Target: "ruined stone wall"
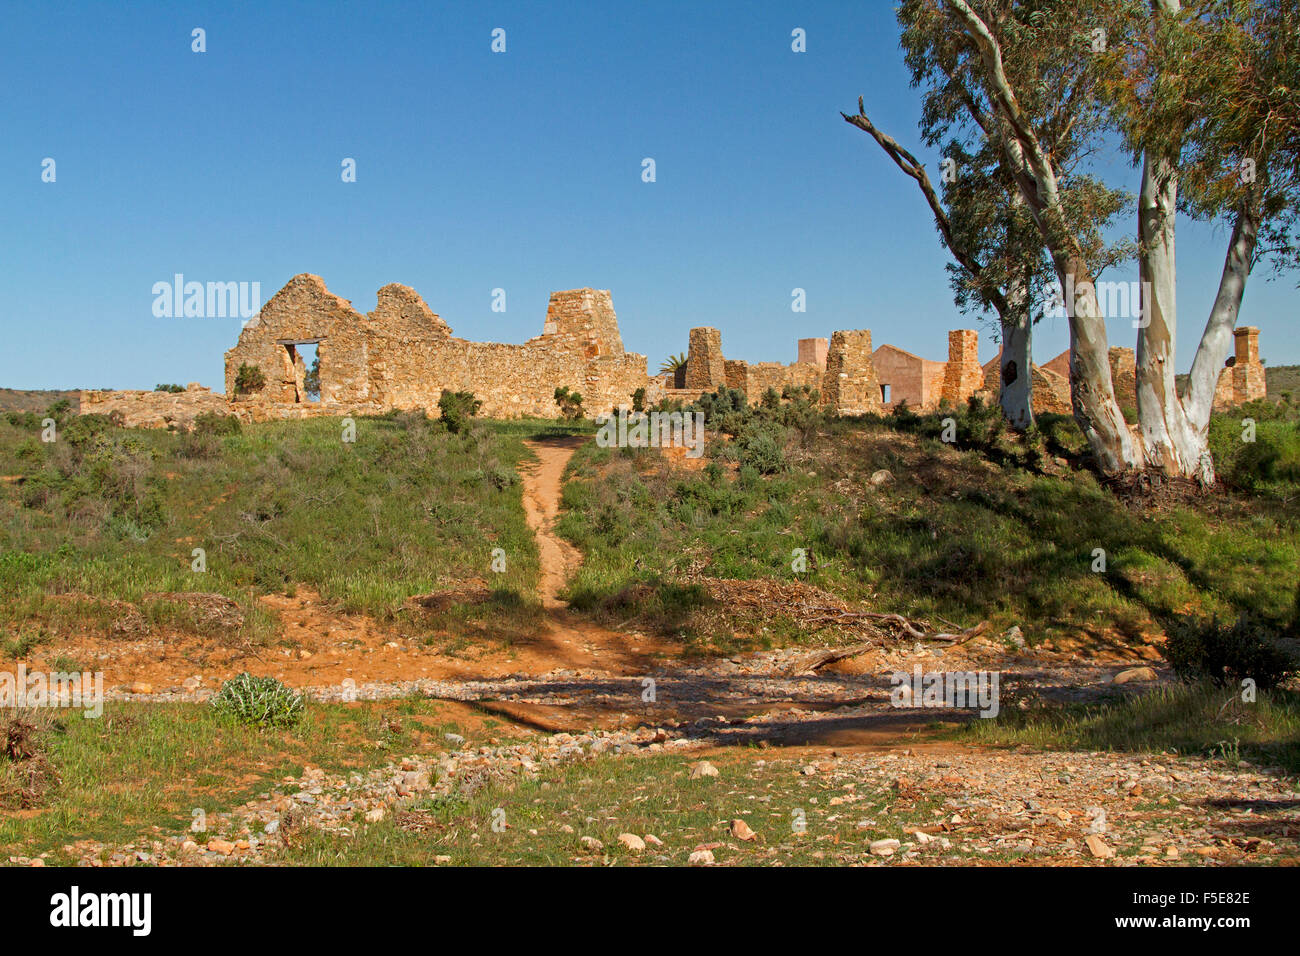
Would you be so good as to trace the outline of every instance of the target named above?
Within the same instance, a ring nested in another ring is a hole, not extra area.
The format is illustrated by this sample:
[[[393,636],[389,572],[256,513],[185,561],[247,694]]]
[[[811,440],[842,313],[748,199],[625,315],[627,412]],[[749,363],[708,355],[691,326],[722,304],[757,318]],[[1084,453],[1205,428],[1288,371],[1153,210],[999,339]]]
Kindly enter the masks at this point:
[[[125,427],[162,428],[174,427],[188,430],[198,415],[206,413],[229,415],[234,411],[227,398],[193,382],[182,393],[128,390],[88,390],[80,392],[79,414],[119,415]]]
[[[727,387],[748,392],[748,363],[743,360],[724,360],[724,379]]]
[[[1072,414],[1069,380],[1046,366],[1032,365],[1031,370],[1031,403],[1034,414]],[[1001,394],[1000,356],[984,365],[984,391],[991,405],[998,403]]]
[[[870,330],[844,330],[834,332],[829,343],[826,366],[821,391],[823,405],[839,414],[849,415],[879,413],[881,409],[880,387],[873,361]]]
[[[434,313],[414,290],[400,284],[390,284],[379,290],[376,309],[370,313],[362,329],[365,335],[369,372],[369,396],[378,403],[398,408],[435,407],[439,394],[430,394],[430,358],[447,349],[452,341],[450,327]]]
[[[778,363],[756,363],[748,365],[745,390],[751,404],[756,404],[761,401],[763,394],[770,388],[781,394],[786,387],[806,386],[820,392],[824,376],[824,367],[813,363],[797,362],[788,366]]]
[[[237,344],[226,353],[226,394],[236,401],[293,402],[305,399],[300,393],[303,368],[294,362],[285,343],[316,342],[322,383],[321,402],[352,403],[370,401],[370,377],[364,319],[346,300],[331,294],[320,277],[304,273],[291,279],[241,331]],[[261,368],[267,384],[256,394],[236,395],[235,381],[239,366],[244,363]]]
[[[951,330],[948,335],[949,341],[948,360],[946,364],[940,394],[940,401],[946,401],[952,408],[959,408],[965,405],[969,397],[984,387],[984,374],[978,359],[978,333],[975,329]]]
[[[364,318],[346,301],[330,294],[318,276],[302,275],[292,279],[242,332],[238,344],[226,354],[227,392],[242,404],[274,406],[275,417],[302,417],[285,410],[304,399],[302,384],[305,367],[285,345],[296,342],[315,342],[320,359],[321,405],[328,410],[344,404],[434,410],[443,391],[472,391],[483,403],[480,414],[493,417],[535,416],[557,417],[560,413],[552,395],[558,385],[581,392],[586,413],[593,416],[631,403],[634,391],[644,387],[649,402],[662,392],[662,383],[647,374],[645,357],[624,351],[609,291],[589,288],[552,293],[542,334],[520,345],[472,342],[452,336],[452,329],[409,287],[392,283],[379,291],[376,309]],[[234,396],[234,379],[242,362],[259,366],[267,377],[267,385],[257,393]]]
[[[549,347],[573,353],[584,358],[603,356],[618,358],[625,354],[609,290],[584,288],[551,293],[542,336],[529,340],[528,345],[544,344]]]
[[[1123,347],[1111,347],[1108,352],[1113,386],[1116,399],[1121,408],[1131,410],[1136,408],[1136,366],[1134,349]]]

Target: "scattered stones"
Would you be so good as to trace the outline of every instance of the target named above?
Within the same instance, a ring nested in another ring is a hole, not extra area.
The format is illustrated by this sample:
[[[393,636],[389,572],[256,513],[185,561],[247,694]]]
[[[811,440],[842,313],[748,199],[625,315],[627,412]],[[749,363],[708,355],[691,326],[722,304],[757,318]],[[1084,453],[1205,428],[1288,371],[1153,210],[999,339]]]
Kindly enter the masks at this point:
[[[711,850],[705,849],[692,851],[688,858],[688,865],[710,865],[715,863],[714,855]]]
[[[701,760],[691,765],[690,779],[697,779],[705,777],[715,777],[719,776],[719,772],[713,764],[706,760]]]

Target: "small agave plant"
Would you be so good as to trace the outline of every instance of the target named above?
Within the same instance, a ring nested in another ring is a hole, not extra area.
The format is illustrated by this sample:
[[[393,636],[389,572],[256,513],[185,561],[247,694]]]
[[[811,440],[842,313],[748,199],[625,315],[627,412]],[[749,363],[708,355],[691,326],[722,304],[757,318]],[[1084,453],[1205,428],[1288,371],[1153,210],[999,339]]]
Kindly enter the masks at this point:
[[[258,677],[244,672],[224,682],[211,702],[215,710],[245,723],[267,726],[289,726],[297,722],[304,709],[304,697],[273,677]]]

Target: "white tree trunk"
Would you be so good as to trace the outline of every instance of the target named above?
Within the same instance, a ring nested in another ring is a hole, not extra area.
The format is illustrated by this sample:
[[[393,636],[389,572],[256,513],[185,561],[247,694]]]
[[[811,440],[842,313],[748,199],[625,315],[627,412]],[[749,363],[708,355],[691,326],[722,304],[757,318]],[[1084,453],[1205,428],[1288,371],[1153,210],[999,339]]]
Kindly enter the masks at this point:
[[[1188,419],[1177,391],[1175,358],[1177,325],[1175,237],[1175,221],[1178,187],[1177,172],[1166,162],[1148,154],[1144,160],[1139,206],[1139,264],[1142,294],[1142,312],[1137,339],[1136,360],[1136,398],[1143,457],[1147,466],[1171,476],[1193,477],[1209,485],[1215,478],[1207,443],[1207,431],[1197,429]]]
[[[1105,474],[1116,474],[1143,467],[1141,454],[1115,397],[1112,379],[1106,330],[1091,273],[1081,258],[1056,258],[1058,273],[1064,288],[1076,290],[1072,301],[1067,301],[1070,332],[1070,378],[1072,405],[1075,419],[1088,441],[1100,471]]]
[[[1218,380],[1232,345],[1232,332],[1236,323],[1247,279],[1251,270],[1257,238],[1258,222],[1253,208],[1247,205],[1239,211],[1235,221],[1216,298],[1206,323],[1191,369],[1190,378],[1183,403],[1189,421],[1201,434],[1207,430]]]

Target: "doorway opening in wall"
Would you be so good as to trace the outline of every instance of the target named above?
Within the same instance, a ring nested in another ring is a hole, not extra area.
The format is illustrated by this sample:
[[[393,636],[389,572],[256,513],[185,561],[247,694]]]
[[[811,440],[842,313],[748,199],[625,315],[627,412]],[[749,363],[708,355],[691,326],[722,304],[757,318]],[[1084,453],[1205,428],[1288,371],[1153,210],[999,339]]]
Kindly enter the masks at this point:
[[[317,343],[305,343],[299,346],[299,353],[303,360],[305,368],[303,380],[303,400],[309,402],[320,402],[320,357]]]
[[[320,398],[320,360],[318,346],[321,339],[311,339],[298,341],[282,340],[278,343],[285,348],[285,379],[286,383],[284,400],[295,402],[318,402]]]
[[[888,384],[881,384],[881,398],[882,404],[889,404],[891,400],[891,386]]]

